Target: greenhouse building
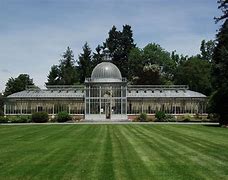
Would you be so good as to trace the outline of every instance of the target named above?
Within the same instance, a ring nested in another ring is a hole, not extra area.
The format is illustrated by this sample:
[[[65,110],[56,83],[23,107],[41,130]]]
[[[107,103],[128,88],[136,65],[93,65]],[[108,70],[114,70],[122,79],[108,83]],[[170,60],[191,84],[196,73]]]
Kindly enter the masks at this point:
[[[188,86],[184,85],[129,85],[126,78],[123,78],[120,71],[117,66],[110,62],[108,56],[106,56],[106,60],[97,65],[93,70],[90,78],[86,78],[83,86],[68,86],[64,85],[52,86],[47,86],[46,89],[32,88],[27,88],[26,90],[9,95],[4,105],[4,111],[5,115],[29,115],[35,112],[45,111],[52,117],[62,111],[66,111],[71,115],[76,118],[91,121],[123,121],[131,119],[143,112],[153,116],[158,111],[163,111],[168,114],[176,115],[191,114],[206,114],[206,96],[198,92],[192,91],[188,89]]]

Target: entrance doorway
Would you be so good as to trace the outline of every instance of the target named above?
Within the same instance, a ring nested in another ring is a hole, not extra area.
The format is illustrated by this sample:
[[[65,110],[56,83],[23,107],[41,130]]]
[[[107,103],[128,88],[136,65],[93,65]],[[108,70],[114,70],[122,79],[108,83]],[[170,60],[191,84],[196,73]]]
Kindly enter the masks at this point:
[[[105,111],[106,117],[106,119],[111,119],[111,112],[110,103],[106,103]]]

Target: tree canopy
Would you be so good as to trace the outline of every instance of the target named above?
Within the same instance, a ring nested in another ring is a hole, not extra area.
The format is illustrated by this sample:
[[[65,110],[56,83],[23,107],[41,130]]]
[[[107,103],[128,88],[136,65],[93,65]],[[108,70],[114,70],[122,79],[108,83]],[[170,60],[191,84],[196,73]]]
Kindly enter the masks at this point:
[[[149,75],[148,73],[150,73],[149,77],[153,78],[149,81],[147,80],[148,83],[154,84],[170,84],[172,81],[173,77],[173,73],[176,67],[175,61],[170,57],[170,53],[166,51],[159,45],[154,43],[149,43],[151,44],[146,45],[143,49],[137,48],[132,49],[129,56],[129,78],[128,78],[134,85],[134,83],[139,84],[139,83],[144,84],[148,84],[144,81],[145,77]],[[155,79],[158,78],[157,80]]]
[[[70,47],[67,47],[66,51],[63,53],[62,58],[59,65],[53,65],[49,73],[46,85],[72,85],[77,83],[78,81],[78,74],[77,69],[75,65],[74,55],[73,52]]]
[[[92,70],[92,57],[91,52],[92,52],[87,42],[86,42],[83,47],[83,52],[79,55],[78,68],[80,73],[79,75],[80,83],[84,83],[85,79],[85,78],[90,77]]]
[[[34,85],[33,81],[28,74],[21,74],[16,78],[11,78],[13,77],[9,78],[9,79],[6,84],[5,93],[4,91],[4,96],[7,96],[11,94],[25,90],[27,86],[32,85]]]
[[[0,92],[0,116],[4,115],[4,111],[3,113],[4,109],[4,102],[3,98],[4,98],[2,94]]]
[[[220,124],[228,124],[228,71],[228,1],[226,0],[220,0],[218,1],[219,5],[219,10],[220,8],[223,14],[219,17],[217,18],[217,22],[222,21],[224,22],[219,30],[219,31],[216,37],[216,46],[214,50],[214,52],[212,64],[212,83],[215,90],[215,91],[212,97],[211,104],[211,108],[212,112],[219,114],[220,118]]]
[[[210,62],[212,61],[212,59],[214,51],[215,45],[215,41],[211,40],[207,41],[207,43],[204,39],[201,43],[200,52],[201,50],[201,55],[202,59],[206,60]]]
[[[134,44],[133,33],[131,29],[131,26],[127,25],[124,25],[122,31],[118,31],[114,25],[111,30],[109,32],[109,36],[104,44],[104,46],[108,48],[111,54],[113,63],[119,68],[121,72],[123,77],[127,77],[128,79],[128,68],[129,70],[128,63],[128,59],[131,49],[135,47],[136,45]]]
[[[209,62],[202,59],[196,56],[192,57],[191,57],[177,67],[174,77],[174,83],[177,84],[189,85],[189,88],[192,90],[200,92],[206,95],[210,95],[212,91],[211,82],[211,73],[210,75],[211,70],[211,66]]]

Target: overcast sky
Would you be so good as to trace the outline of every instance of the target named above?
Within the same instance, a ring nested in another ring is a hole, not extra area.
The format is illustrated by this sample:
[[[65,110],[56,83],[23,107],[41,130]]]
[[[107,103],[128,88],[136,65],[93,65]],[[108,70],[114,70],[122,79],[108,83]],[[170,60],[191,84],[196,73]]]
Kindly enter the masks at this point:
[[[133,31],[135,42],[139,48],[143,48],[147,43],[154,42],[159,44],[165,49],[169,51],[176,50],[178,53],[191,56],[199,53],[200,42],[204,39],[209,40],[214,38],[219,25],[214,23],[213,16],[218,16],[220,12],[217,8],[216,0],[117,0],[0,0],[0,92],[5,89],[5,84],[10,77],[16,77],[22,73],[28,74],[34,79],[35,84],[42,87],[47,78],[50,67],[54,64],[58,64],[62,54],[68,45],[72,48],[77,60],[78,54],[82,52],[82,47],[87,40],[92,50],[106,39],[109,31],[114,24],[120,30],[122,29],[122,25],[127,24],[131,25]]]

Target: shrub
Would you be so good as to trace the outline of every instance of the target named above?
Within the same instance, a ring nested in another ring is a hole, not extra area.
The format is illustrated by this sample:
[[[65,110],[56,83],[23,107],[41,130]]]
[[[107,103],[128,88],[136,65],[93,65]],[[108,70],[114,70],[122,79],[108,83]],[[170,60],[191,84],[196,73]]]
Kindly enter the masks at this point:
[[[12,122],[13,123],[17,121],[18,117],[16,116],[8,116],[9,123],[10,122]]]
[[[7,123],[9,120],[7,117],[1,116],[0,117],[0,123]]]
[[[38,123],[44,123],[48,121],[48,114],[45,112],[36,112],[32,114],[32,121]]]
[[[165,121],[166,119],[165,120],[166,116],[165,112],[161,111],[157,111],[155,114],[155,119],[156,117],[157,121]]]
[[[71,117],[67,112],[63,111],[64,112],[59,112],[57,116],[57,121],[60,122],[64,122],[68,121],[72,119]]]
[[[148,121],[147,118],[147,114],[145,113],[141,113],[139,116],[139,121],[142,122],[147,122]]]
[[[13,116],[9,118],[9,121],[12,123],[27,123],[31,122],[31,116],[21,115],[23,116]]]

